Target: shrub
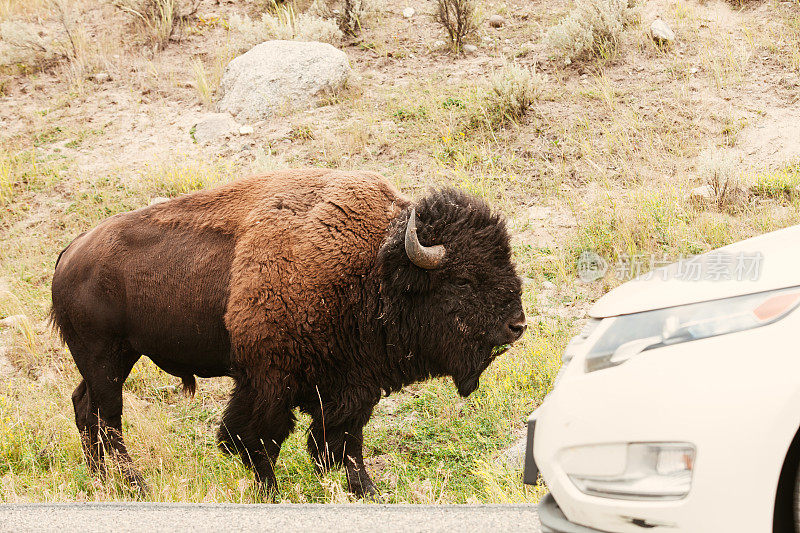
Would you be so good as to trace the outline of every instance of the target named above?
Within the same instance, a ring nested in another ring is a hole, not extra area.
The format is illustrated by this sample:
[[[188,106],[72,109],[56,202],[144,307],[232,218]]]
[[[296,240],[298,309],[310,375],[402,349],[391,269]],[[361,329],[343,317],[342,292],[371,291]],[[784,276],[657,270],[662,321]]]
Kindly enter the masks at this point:
[[[489,121],[495,125],[520,121],[539,97],[541,90],[542,80],[539,75],[515,63],[510,63],[490,76],[490,91],[486,98],[485,112]]]
[[[750,187],[750,194],[755,197],[791,202],[797,199],[800,195],[800,162],[778,170],[762,173],[757,176],[756,183]]]
[[[0,22],[0,65],[12,65],[16,64],[28,66],[49,64],[57,61],[67,56],[67,48],[64,41],[59,37],[58,33],[48,28],[30,23],[11,20]]]
[[[638,16],[634,6],[635,0],[578,0],[576,6],[570,14],[557,25],[549,30],[545,37],[545,43],[555,54],[569,62],[574,60],[592,56],[605,58],[613,56],[616,52],[619,39],[625,27],[637,20]]]
[[[306,13],[326,19],[334,19],[342,33],[349,36],[355,36],[360,32],[363,20],[372,7],[368,0],[313,0]]]
[[[477,16],[475,10],[475,0],[437,0],[436,11],[434,15],[435,20],[444,27],[447,32],[453,51],[458,52],[462,49],[463,40],[477,31],[478,25]]]
[[[22,65],[28,70],[32,68],[38,69],[46,67],[66,58],[78,59],[81,54],[82,43],[72,21],[68,16],[69,11],[65,6],[62,0],[47,0],[44,4],[56,19],[38,24],[8,19],[0,23],[0,65]]]
[[[335,21],[309,13],[296,14],[291,6],[281,6],[272,13],[263,13],[260,20],[255,20],[247,16],[232,15],[229,22],[230,27],[238,33],[236,40],[240,51],[247,50],[262,42],[273,39],[288,40],[317,41],[335,43],[341,40],[343,36]]]

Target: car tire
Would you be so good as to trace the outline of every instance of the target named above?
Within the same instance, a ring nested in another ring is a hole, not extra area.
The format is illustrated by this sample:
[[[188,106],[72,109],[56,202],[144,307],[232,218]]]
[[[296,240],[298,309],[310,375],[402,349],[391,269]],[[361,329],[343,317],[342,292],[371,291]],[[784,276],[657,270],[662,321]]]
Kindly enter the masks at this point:
[[[794,531],[796,533],[800,533],[800,466],[796,470],[792,502],[792,512]]]

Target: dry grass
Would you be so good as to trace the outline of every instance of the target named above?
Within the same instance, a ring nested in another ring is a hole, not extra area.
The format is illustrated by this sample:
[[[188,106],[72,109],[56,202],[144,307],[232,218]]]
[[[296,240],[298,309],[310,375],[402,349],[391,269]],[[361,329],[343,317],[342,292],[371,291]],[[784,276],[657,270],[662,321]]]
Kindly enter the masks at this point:
[[[238,51],[245,51],[262,42],[273,39],[287,40],[316,41],[331,43],[337,43],[341,41],[343,35],[335,20],[323,18],[314,14],[306,13],[297,14],[292,5],[287,3],[279,6],[272,12],[263,13],[260,19],[252,19],[247,15],[233,15],[229,20],[230,27],[237,33],[234,39],[237,44]]]
[[[191,64],[195,80],[195,85],[200,101],[206,106],[211,107],[212,103],[214,89],[212,87],[202,61],[198,58],[193,58]]]

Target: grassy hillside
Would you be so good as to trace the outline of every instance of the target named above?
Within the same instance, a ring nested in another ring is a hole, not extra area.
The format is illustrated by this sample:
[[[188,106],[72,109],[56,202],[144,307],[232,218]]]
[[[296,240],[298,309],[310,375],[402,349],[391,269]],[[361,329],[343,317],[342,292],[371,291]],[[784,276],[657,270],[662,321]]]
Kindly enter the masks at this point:
[[[768,0],[741,3],[656,0],[629,6],[603,0],[476,1],[475,30],[457,53],[433,15],[435,0],[411,1],[416,13],[408,19],[401,13],[407,4],[370,0],[339,28],[320,6],[298,0],[290,10],[263,0],[111,2],[96,0],[0,0],[0,320],[0,395],[0,502],[137,499],[120,479],[92,480],[83,461],[69,396],[80,379],[69,354],[45,325],[55,257],[74,237],[113,214],[255,172],[286,167],[319,166],[380,171],[413,197],[431,186],[451,184],[486,198],[509,218],[518,270],[526,279],[524,301],[530,327],[522,342],[491,365],[475,394],[462,400],[448,380],[424,382],[381,401],[365,433],[365,454],[378,487],[390,502],[483,502],[536,501],[543,489],[522,488],[520,466],[504,462],[502,451],[523,434],[524,420],[550,389],[565,343],[579,328],[589,305],[628,274],[612,267],[603,279],[585,284],[576,278],[576,262],[582,251],[595,251],[612,264],[632,258],[646,270],[652,262],[675,259],[800,222],[800,148],[786,140],[800,96],[800,10],[795,2]],[[217,450],[213,439],[231,384],[228,379],[202,379],[194,399],[179,394],[178,381],[142,358],[126,384],[124,422],[128,447],[159,501],[255,502],[250,471]],[[328,40],[347,53],[355,74],[345,90],[328,96],[313,109],[287,109],[243,133],[205,145],[195,142],[193,126],[214,107],[224,64],[256,42],[278,37]],[[282,498],[294,502],[348,502],[343,473],[318,477],[304,448],[307,420],[301,417],[298,431],[285,443],[276,469]],[[678,36],[672,44],[655,43],[648,28],[659,15]],[[499,13],[505,20],[501,28],[490,27],[488,17]]]

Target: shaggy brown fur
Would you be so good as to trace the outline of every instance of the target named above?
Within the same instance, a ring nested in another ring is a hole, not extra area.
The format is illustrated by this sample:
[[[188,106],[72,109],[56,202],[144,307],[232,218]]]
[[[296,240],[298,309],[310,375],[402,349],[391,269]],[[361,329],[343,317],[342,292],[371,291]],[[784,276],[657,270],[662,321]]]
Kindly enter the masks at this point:
[[[415,204],[421,222],[420,241],[442,241],[448,250],[442,269],[424,270],[410,263],[401,242],[411,203],[379,174],[322,170],[293,170],[252,177],[113,217],[78,238],[60,255],[53,281],[52,317],[84,378],[72,398],[90,469],[103,470],[103,447],[117,457],[131,483],[146,487],[127,453],[121,434],[122,384],[142,353],[164,370],[182,378],[186,389],[194,389],[194,376],[233,376],[236,384],[218,435],[224,449],[237,452],[270,489],[275,483],[273,467],[282,442],[295,426],[291,410],[298,406],[313,417],[308,447],[320,469],[344,463],[352,491],[371,495],[376,489],[363,468],[361,432],[381,394],[433,375],[452,375],[462,395],[471,393],[493,356],[493,347],[515,341],[524,329],[519,280],[511,264],[506,228],[484,203],[451,189],[435,193]]]

